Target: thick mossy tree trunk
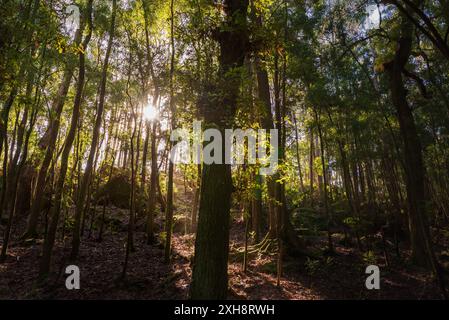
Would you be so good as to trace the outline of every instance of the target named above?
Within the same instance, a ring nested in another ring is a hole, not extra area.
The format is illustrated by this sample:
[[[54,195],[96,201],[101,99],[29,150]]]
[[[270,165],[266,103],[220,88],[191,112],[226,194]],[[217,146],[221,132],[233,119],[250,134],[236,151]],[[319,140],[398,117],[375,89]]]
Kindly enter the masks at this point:
[[[190,299],[226,299],[228,290],[228,277],[227,273],[229,246],[229,230],[232,187],[231,167],[227,164],[218,164],[212,163],[203,166],[199,214],[192,279],[190,294]],[[224,6],[225,18],[221,29],[214,34],[220,45],[220,88],[216,91],[220,94],[218,103],[210,103],[205,113],[205,119],[207,127],[214,127],[221,131],[223,138],[225,128],[232,125],[232,121],[235,114],[240,81],[239,70],[243,65],[247,44],[246,23],[248,0],[224,0]]]

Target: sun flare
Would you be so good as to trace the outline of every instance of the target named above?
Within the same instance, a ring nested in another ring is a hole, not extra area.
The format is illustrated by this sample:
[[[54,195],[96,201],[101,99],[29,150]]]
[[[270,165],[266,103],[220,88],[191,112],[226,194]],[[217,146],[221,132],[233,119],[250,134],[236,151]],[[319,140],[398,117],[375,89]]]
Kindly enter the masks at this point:
[[[144,118],[149,121],[152,121],[158,118],[158,111],[152,104],[148,104],[144,109]]]

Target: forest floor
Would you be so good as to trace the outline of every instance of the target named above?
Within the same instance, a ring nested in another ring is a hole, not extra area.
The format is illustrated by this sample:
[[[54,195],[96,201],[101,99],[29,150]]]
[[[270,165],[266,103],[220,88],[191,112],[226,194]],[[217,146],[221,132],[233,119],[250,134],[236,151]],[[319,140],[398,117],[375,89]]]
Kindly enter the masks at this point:
[[[135,251],[130,257],[126,283],[115,281],[121,273],[124,256],[125,230],[112,234],[105,235],[104,240],[99,242],[92,238],[85,237],[82,244],[79,261],[75,264],[80,267],[81,281],[81,290],[69,290],[65,289],[65,276],[63,268],[68,264],[64,257],[70,253],[62,242],[58,242],[55,252],[52,276],[47,286],[37,286],[35,280],[37,275],[41,241],[25,245],[21,244],[11,245],[6,263],[0,265],[0,299],[183,299],[187,298],[191,274],[191,259],[194,241],[193,236],[175,233],[173,239],[173,255],[170,265],[163,262],[163,249],[161,245],[146,245],[144,232],[138,231],[135,235]],[[230,260],[229,269],[230,299],[439,299],[438,289],[425,272],[404,264],[387,268],[380,262],[381,274],[381,289],[370,291],[365,288],[365,269],[367,264],[355,249],[350,249],[337,245],[335,254],[323,259],[305,263],[299,259],[288,258],[284,263],[284,271],[280,287],[276,286],[276,266],[274,257],[266,256],[251,257],[246,274],[242,270],[242,262]],[[241,238],[244,228],[242,223],[235,223],[231,231],[231,248],[242,247]]]
[[[108,208],[109,225],[101,243],[96,239],[97,231],[89,236],[89,231],[85,232],[81,245],[79,259],[75,264],[80,268],[81,290],[67,290],[65,286],[65,267],[70,264],[67,260],[70,250],[70,237],[66,237],[63,242],[60,236],[55,246],[51,277],[45,285],[36,285],[39,257],[42,245],[42,239],[23,244],[17,240],[25,225],[25,217],[18,217],[6,263],[0,264],[0,299],[187,299],[191,274],[191,258],[193,254],[194,242],[193,235],[177,231],[173,234],[172,261],[167,265],[163,260],[163,248],[161,244],[149,245],[145,243],[143,219],[137,224],[134,239],[135,251],[130,256],[126,281],[116,281],[122,270],[127,232],[128,210]],[[230,260],[228,269],[230,290],[229,299],[293,299],[298,300],[315,299],[440,299],[439,289],[427,273],[393,257],[393,252],[390,257],[392,263],[386,267],[382,252],[376,252],[374,257],[368,259],[355,248],[344,247],[335,239],[335,253],[331,255],[322,254],[318,260],[286,257],[283,266],[281,285],[277,287],[276,262],[275,256],[258,254],[250,256],[246,274],[242,269],[242,255],[236,254],[236,250],[244,246],[244,223],[235,217],[230,234]],[[373,263],[379,265],[381,272],[381,290],[367,290],[365,286],[366,275],[365,270],[368,265]],[[314,249],[322,252],[326,245],[325,236],[317,239],[311,244]],[[188,209],[189,203],[181,203],[176,208],[178,212]],[[1,225],[0,232],[5,228]]]

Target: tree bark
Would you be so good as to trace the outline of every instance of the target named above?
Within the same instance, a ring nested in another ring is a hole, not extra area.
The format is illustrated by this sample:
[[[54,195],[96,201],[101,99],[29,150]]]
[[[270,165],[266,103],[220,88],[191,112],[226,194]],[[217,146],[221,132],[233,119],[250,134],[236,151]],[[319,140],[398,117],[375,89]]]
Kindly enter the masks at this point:
[[[0,255],[0,263],[3,263],[6,259],[8,246],[14,217],[16,216],[16,211],[19,206],[17,202],[21,200],[18,196],[18,192],[19,178],[20,180],[22,170],[26,163],[28,154],[29,140],[36,120],[37,112],[36,110],[33,110],[30,119],[29,124],[29,128],[26,133],[25,138],[21,152],[21,158],[15,173],[14,180],[12,183],[12,200],[11,198],[12,205],[9,216],[7,225],[4,231],[4,234],[2,248]]]
[[[197,235],[195,245],[195,252],[190,293],[190,299],[226,299],[228,290],[228,281],[227,270],[229,247],[229,233],[231,194],[233,190],[231,172],[231,166],[224,164],[204,164],[201,188],[201,195]],[[219,101],[215,104],[211,103],[205,113],[206,125],[216,127],[224,135],[224,129],[231,125],[236,111],[239,90],[240,78],[238,70],[242,68],[247,47],[246,20],[248,0],[224,0],[224,7],[225,17],[222,30],[215,33],[220,45],[220,94]]]
[[[298,166],[298,170],[300,185],[301,191],[304,191],[305,189],[303,178],[303,175],[301,167],[301,162],[299,148],[299,139],[297,123],[296,114],[294,113],[292,113],[293,117],[293,121],[295,129],[296,149],[296,158]]]
[[[68,167],[68,162],[78,125],[82,101],[85,75],[85,51],[90,40],[92,32],[92,10],[93,0],[89,0],[87,7],[86,14],[88,33],[83,41],[82,46],[83,50],[79,51],[79,69],[76,92],[70,125],[65,141],[61,159],[61,166],[55,192],[53,207],[50,212],[50,222],[48,231],[43,244],[43,249],[39,272],[39,277],[45,277],[50,270],[51,256],[55,240],[58,223],[61,210],[62,198],[66,175]],[[84,30],[84,25],[82,27]]]
[[[29,238],[33,238],[37,236],[37,229],[38,221],[46,188],[42,186],[46,186],[48,169],[55,151],[57,137],[59,132],[60,120],[61,115],[72,77],[75,69],[74,65],[68,60],[62,81],[60,85],[55,99],[53,103],[52,109],[54,116],[50,121],[47,131],[41,141],[46,150],[44,158],[40,168],[37,181],[29,217],[26,232],[22,235],[22,239]],[[79,27],[75,36],[75,43],[77,47],[80,44],[82,39],[82,31]]]
[[[197,180],[195,188],[195,192],[194,196],[192,209],[190,223],[190,230],[191,234],[196,232],[197,224],[197,220],[199,201],[200,197],[201,185],[201,172],[202,172],[201,168],[201,164],[197,164]]]
[[[173,182],[174,166],[173,159],[169,159],[168,170],[167,195],[166,218],[165,225],[166,239],[164,257],[165,262],[170,262],[171,244],[172,231],[173,219]],[[174,0],[171,0],[170,5],[170,22],[171,20],[170,29],[171,55],[170,64],[170,99],[171,123],[171,131],[175,130],[176,122],[176,108],[174,102],[174,86],[173,82],[174,72],[175,55],[174,34]],[[173,146],[172,142],[169,142],[170,146]]]
[[[117,7],[117,0],[113,0],[113,4],[108,43],[103,65],[100,87],[99,99],[90,150],[85,170],[78,193],[77,197],[75,213],[75,218],[72,242],[71,257],[72,260],[76,260],[78,255],[80,242],[80,235],[82,212],[86,197],[86,193],[92,172],[94,159],[96,154],[102,120],[104,105],[106,86],[106,80],[109,62],[109,58],[111,53],[115,29],[115,22]]]
[[[319,141],[320,147],[320,155],[322,168],[323,174],[322,172],[323,182],[322,186],[323,194],[323,198],[325,213],[327,221],[328,246],[328,250],[333,253],[333,244],[330,227],[332,220],[332,216],[330,210],[328,191],[327,167],[326,165],[324,147],[324,138],[323,136],[320,117],[316,109],[314,109],[315,119],[316,125],[317,123]]]
[[[430,267],[429,254],[425,246],[429,241],[429,228],[426,221],[425,206],[426,198],[424,184],[424,169],[422,155],[422,149],[412,111],[407,101],[407,92],[405,88],[402,73],[411,53],[412,43],[412,35],[413,29],[409,23],[402,21],[401,35],[398,41],[398,47],[394,59],[384,65],[389,79],[389,83],[392,101],[396,109],[399,122],[401,135],[404,145],[404,156],[406,176],[406,184],[408,207],[408,212],[410,235],[412,254],[412,259],[417,265]]]

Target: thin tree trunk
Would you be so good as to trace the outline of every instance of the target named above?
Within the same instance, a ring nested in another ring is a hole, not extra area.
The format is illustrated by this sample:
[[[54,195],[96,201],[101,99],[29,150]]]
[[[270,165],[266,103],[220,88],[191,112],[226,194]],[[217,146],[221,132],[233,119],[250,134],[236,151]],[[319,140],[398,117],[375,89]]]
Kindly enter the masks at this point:
[[[122,281],[126,276],[130,252],[134,250],[134,243],[133,239],[135,220],[135,193],[136,173],[135,148],[135,140],[137,124],[137,116],[133,106],[133,119],[134,119],[132,136],[131,137],[130,142],[131,172],[131,179],[130,202],[129,218],[128,229],[126,246],[125,257],[121,277]]]
[[[157,125],[155,120],[153,120],[151,132],[151,163],[150,182],[148,204],[147,221],[146,226],[147,244],[153,244],[155,240],[154,235],[154,213],[156,202],[156,195],[158,187],[158,171],[157,154],[158,152],[156,142]],[[153,106],[156,107],[159,101],[159,84],[154,71],[149,39],[149,21],[147,3],[143,1],[145,34],[146,50],[147,66],[148,70],[151,75],[154,87],[153,101]]]
[[[327,170],[324,151],[324,144],[322,130],[320,120],[320,118],[316,109],[314,109],[315,117],[316,125],[317,123],[319,141],[320,145],[321,161],[323,173],[323,197],[326,219],[327,217],[327,223],[328,245],[328,250],[333,253],[333,245],[330,228],[332,220],[332,216],[330,210],[328,194],[328,185],[327,176],[326,172]]]
[[[90,40],[92,32],[92,10],[93,0],[89,0],[87,7],[85,20],[87,18],[88,32],[82,44],[83,49],[79,53],[79,70],[76,93],[74,103],[70,125],[70,127],[65,140],[61,160],[61,166],[55,192],[54,203],[50,213],[50,223],[48,232],[43,244],[42,256],[39,269],[39,276],[44,277],[50,272],[51,256],[56,236],[57,228],[60,216],[65,179],[68,167],[68,162],[77,130],[81,107],[85,75],[85,51]]]
[[[147,237],[147,243],[150,244],[154,243],[155,240],[154,235],[154,213],[156,202],[156,196],[158,180],[158,176],[157,171],[158,171],[157,162],[156,134],[156,124],[154,121],[152,126],[151,143],[151,164],[150,183],[148,204],[147,223],[146,227]]]
[[[302,191],[306,190],[305,189],[301,167],[301,162],[299,148],[299,139],[297,123],[296,115],[293,111],[292,113],[294,124],[295,129],[296,149],[296,158],[298,166],[298,171],[300,183],[301,192]]]
[[[166,236],[165,251],[164,258],[165,262],[170,262],[171,244],[172,231],[173,217],[173,182],[174,166],[173,159],[169,159],[168,170],[167,198],[166,215],[165,228]],[[170,27],[171,49],[170,72],[170,100],[171,122],[171,131],[175,130],[176,122],[176,108],[174,102],[174,86],[173,82],[174,70],[175,57],[174,34],[174,0],[171,0],[170,7],[170,19],[171,23]],[[171,147],[173,145],[170,143]]]
[[[201,164],[197,164],[197,180],[195,188],[194,200],[192,208],[190,223],[190,232],[195,233],[196,231],[197,226],[197,222],[198,208],[200,195],[201,185]]]
[[[19,198],[18,195],[18,190],[19,181],[21,174],[23,168],[27,160],[28,154],[29,140],[36,120],[37,112],[36,110],[33,110],[30,120],[29,128],[27,131],[21,154],[21,159],[16,172],[14,180],[12,186],[12,204],[7,225],[4,231],[4,235],[1,253],[0,254],[0,263],[2,263],[6,260],[7,254],[7,250],[11,233],[12,226],[13,224],[13,220],[16,215],[16,211],[19,206],[17,202]]]
[[[26,232],[22,235],[22,239],[37,237],[37,229],[38,221],[46,188],[42,186],[46,186],[48,169],[55,151],[57,137],[59,132],[60,119],[63,108],[75,67],[72,63],[68,62],[66,64],[66,68],[55,99],[53,102],[52,109],[53,119],[50,120],[49,125],[41,143],[46,149],[45,155],[39,170],[37,181],[29,217]],[[78,47],[81,43],[83,30],[80,27],[76,32],[74,44]]]
[[[310,133],[309,135],[310,139],[309,166],[309,177],[310,197],[310,206],[313,207],[314,203],[314,161],[315,157],[314,146],[314,139],[313,128],[310,128]]]
[[[89,156],[79,190],[77,197],[75,214],[75,218],[72,242],[71,260],[76,260],[78,255],[80,242],[80,235],[82,212],[85,200],[87,188],[90,181],[90,177],[92,173],[94,159],[98,143],[103,114],[106,86],[106,80],[109,63],[109,58],[111,53],[115,29],[115,22],[117,7],[117,0],[113,0],[113,4],[111,22],[109,33],[109,38],[106,52],[103,66],[98,105],[94,129],[90,148]]]
[[[104,200],[103,198],[104,204],[103,202],[102,217],[100,223],[100,228],[98,236],[97,241],[100,242],[103,240],[103,236],[104,230],[105,219],[106,205],[109,204],[109,198],[107,195]],[[115,159],[116,157],[114,153],[112,160],[111,167],[110,165],[110,170],[108,176],[107,185],[109,185],[112,177],[115,161]]]

